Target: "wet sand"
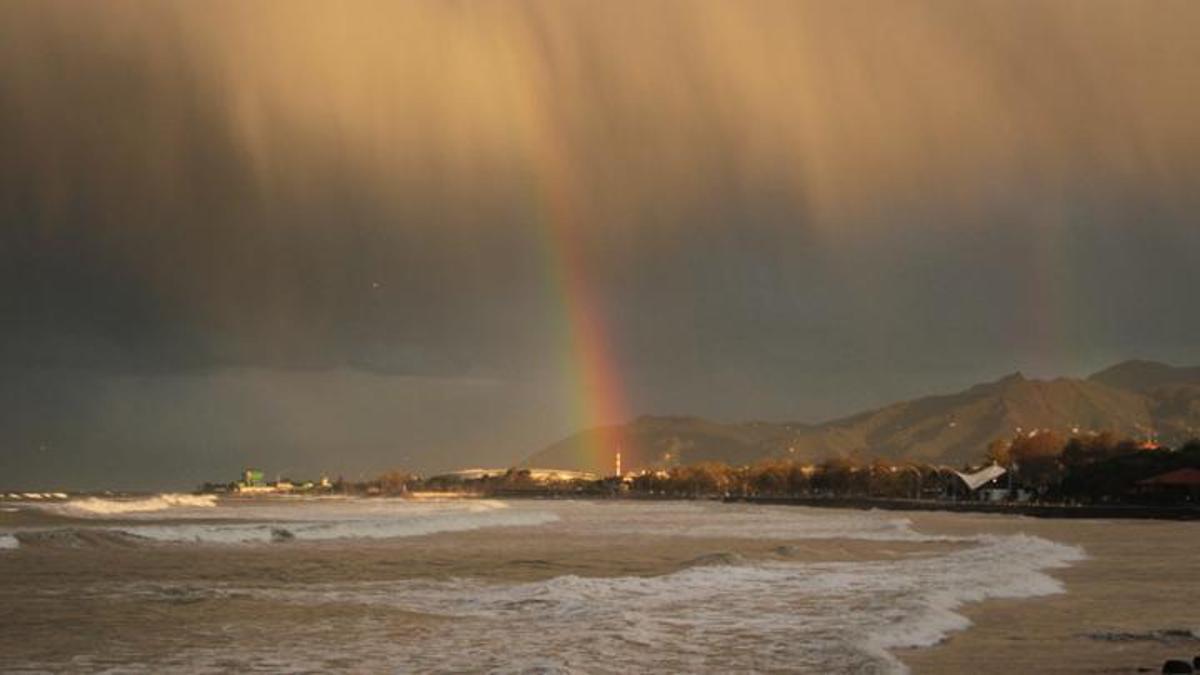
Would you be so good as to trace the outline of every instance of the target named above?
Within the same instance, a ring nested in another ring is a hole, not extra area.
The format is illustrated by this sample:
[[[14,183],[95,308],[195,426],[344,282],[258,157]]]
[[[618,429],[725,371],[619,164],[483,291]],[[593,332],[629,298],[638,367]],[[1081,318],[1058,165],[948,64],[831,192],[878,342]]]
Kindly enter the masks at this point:
[[[1026,600],[990,600],[958,610],[975,624],[967,630],[955,633],[936,647],[904,651],[898,655],[916,673],[1133,673],[1145,668],[1157,673],[1166,658],[1192,658],[1200,654],[1200,523],[1098,520],[1069,521],[982,515],[908,513],[918,531],[962,534],[975,532],[1008,533],[1021,532],[1083,547],[1090,558],[1050,573],[1065,584],[1068,593]]]
[[[302,653],[306,642],[329,640],[331,633],[351,644],[362,635],[386,636],[403,652],[419,654],[424,640],[441,631],[448,618],[355,602],[323,602],[315,608],[304,601],[303,592],[291,601],[264,600],[263,595],[282,589],[311,589],[314,594],[349,581],[365,586],[409,579],[437,581],[472,579],[487,582],[533,582],[571,575],[583,577],[661,576],[697,565],[717,565],[759,560],[830,562],[897,559],[940,554],[964,547],[958,543],[841,540],[781,541],[735,537],[590,536],[566,534],[558,524],[543,527],[501,528],[382,540],[335,540],[233,545],[149,543],[87,530],[68,531],[42,541],[24,540],[20,550],[0,557],[0,671],[9,672],[2,664],[32,664],[60,672],[143,671],[140,665],[191,671],[199,658],[212,665],[211,650],[229,649],[228,670],[304,673],[295,661],[246,660],[244,653],[277,654],[281,644]],[[371,655],[369,645],[344,658],[324,658],[310,671],[396,672],[396,655]],[[478,673],[504,666],[502,653],[480,655]]]

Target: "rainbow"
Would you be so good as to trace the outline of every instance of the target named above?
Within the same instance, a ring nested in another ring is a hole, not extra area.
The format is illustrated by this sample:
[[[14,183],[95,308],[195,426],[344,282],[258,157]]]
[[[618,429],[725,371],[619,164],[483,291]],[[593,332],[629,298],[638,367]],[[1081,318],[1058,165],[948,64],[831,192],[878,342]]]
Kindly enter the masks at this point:
[[[611,472],[622,441],[618,425],[628,420],[626,403],[618,375],[620,371],[612,349],[604,311],[595,293],[593,280],[590,276],[582,236],[586,222],[577,178],[566,152],[567,144],[560,125],[542,118],[538,143],[534,143],[536,222],[546,267],[546,279],[552,295],[554,329],[564,345],[559,366],[569,390],[572,428],[584,432],[577,461],[582,468]]]

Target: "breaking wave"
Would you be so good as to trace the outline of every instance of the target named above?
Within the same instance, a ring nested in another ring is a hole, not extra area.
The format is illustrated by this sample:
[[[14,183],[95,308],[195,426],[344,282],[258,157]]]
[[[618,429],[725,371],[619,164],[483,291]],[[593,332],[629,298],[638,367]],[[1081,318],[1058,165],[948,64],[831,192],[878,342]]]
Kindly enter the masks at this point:
[[[944,555],[897,560],[813,563],[771,561],[754,563],[732,556],[709,556],[680,571],[656,577],[586,577],[567,575],[528,583],[499,583],[468,579],[333,583],[269,589],[223,589],[224,593],[244,593],[269,601],[370,605],[450,618],[445,630],[424,637],[420,653],[392,651],[387,636],[358,635],[353,651],[383,650],[379,657],[415,670],[470,670],[480,668],[479,654],[504,655],[484,668],[499,672],[518,664],[540,663],[539,672],[573,672],[603,664],[597,672],[668,671],[907,672],[893,650],[934,645],[971,624],[958,610],[965,604],[996,598],[1029,598],[1065,592],[1062,584],[1046,572],[1085,558],[1082,549],[1030,536],[976,537],[973,547]]]
[[[911,564],[912,580],[917,591],[904,605],[904,614],[894,614],[889,624],[873,634],[866,645],[886,655],[894,670],[904,672],[903,668],[888,652],[897,649],[933,646],[944,640],[950,633],[968,628],[972,622],[956,611],[964,605],[991,599],[1023,599],[1065,593],[1062,582],[1047,574],[1047,570],[1064,568],[1087,557],[1082,548],[1022,534],[1004,536],[985,535],[977,538],[981,545],[932,560],[932,564]]]
[[[943,556],[902,561],[748,565],[731,558],[730,564],[700,565],[658,578],[589,579],[571,576],[506,588],[476,589],[475,597],[465,598],[455,610],[469,616],[521,615],[521,620],[547,621],[543,628],[552,634],[558,621],[583,631],[583,623],[608,627],[615,641],[661,645],[682,654],[700,644],[730,644],[719,637],[729,631],[756,636],[750,644],[782,646],[785,658],[763,664],[761,653],[741,655],[770,669],[799,665],[814,671],[855,671],[846,664],[875,665],[892,672],[904,672],[904,666],[889,653],[900,648],[931,646],[970,626],[970,620],[955,611],[965,604],[996,598],[1026,598],[1062,593],[1063,585],[1044,571],[1062,567],[1085,557],[1081,549],[1023,535],[1008,537],[980,537],[978,546]],[[714,650],[695,662],[707,664],[725,657]],[[626,610],[631,606],[645,607],[634,622]],[[800,645],[791,655],[787,645]],[[737,657],[726,664],[736,669]],[[432,604],[422,609],[437,612]]]
[[[17,501],[65,500],[69,498],[69,494],[62,492],[28,492],[24,493],[0,493],[0,500]]]
[[[87,517],[156,512],[176,508],[211,508],[217,505],[217,497],[213,495],[197,495],[173,493],[164,493],[148,497],[127,499],[90,497],[68,501],[64,503],[47,504],[42,508],[64,515]]]
[[[177,509],[112,528],[81,526],[37,533],[15,532],[21,547],[163,546],[165,542],[206,542],[288,547],[313,539],[400,537],[492,527],[540,525],[560,520],[545,536],[593,533],[600,539],[640,531],[670,531],[679,536],[747,535],[746,530],[777,541],[774,558],[741,554],[735,545],[691,558],[673,572],[654,576],[559,576],[541,579],[423,576],[403,578],[335,577],[324,583],[299,582],[271,575],[256,579],[151,581],[90,585],[86,593],[170,604],[213,602],[249,607],[288,605],[303,610],[277,612],[277,631],[304,631],[313,615],[383,615],[435,629],[405,633],[389,621],[356,623],[352,631],[323,631],[335,640],[314,636],[280,654],[251,637],[237,644],[259,650],[268,670],[338,669],[353,661],[362,671],[577,672],[823,672],[904,673],[906,668],[893,654],[899,649],[930,646],[971,625],[960,609],[966,604],[996,598],[1029,598],[1065,592],[1050,572],[1085,558],[1082,549],[1027,535],[955,537],[956,546],[909,547],[917,553],[884,559],[855,558],[816,562],[793,555],[794,540],[860,538],[894,541],[945,541],[914,532],[906,519],[883,513],[839,513],[678,504],[435,502],[375,499],[335,501],[283,500],[217,503],[216,518],[201,518]],[[170,663],[188,663],[197,670],[221,670],[230,650],[198,640]],[[357,612],[356,605],[387,611]],[[1140,639],[1121,635],[1105,639]]]
[[[86,498],[58,504],[39,503],[32,505],[42,512],[82,519],[117,519],[135,521],[118,527],[60,528],[16,534],[38,545],[83,546],[112,542],[103,539],[105,532],[132,545],[150,542],[238,544],[362,538],[367,539],[406,537],[498,527],[536,526],[560,520],[558,515],[547,510],[510,509],[507,504],[493,500],[419,501],[396,499],[310,499],[306,498],[221,502],[213,495],[162,494],[143,498]]]

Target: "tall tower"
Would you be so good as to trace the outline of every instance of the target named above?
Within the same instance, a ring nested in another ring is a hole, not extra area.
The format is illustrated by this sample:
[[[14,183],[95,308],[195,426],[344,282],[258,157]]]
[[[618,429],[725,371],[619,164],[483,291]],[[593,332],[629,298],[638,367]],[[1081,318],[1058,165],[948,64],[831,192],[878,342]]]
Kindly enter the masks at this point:
[[[615,474],[619,479],[622,475],[621,458],[621,452],[618,450],[615,455]]]

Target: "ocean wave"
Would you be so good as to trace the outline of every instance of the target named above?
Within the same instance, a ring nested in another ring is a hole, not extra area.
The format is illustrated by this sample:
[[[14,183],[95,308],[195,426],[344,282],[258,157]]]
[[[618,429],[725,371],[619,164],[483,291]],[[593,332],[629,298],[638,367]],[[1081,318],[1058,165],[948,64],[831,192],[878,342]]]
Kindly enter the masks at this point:
[[[558,515],[545,510],[511,509],[508,504],[496,500],[412,501],[401,499],[340,499],[289,497],[267,499],[219,501],[214,495],[167,494],[139,498],[85,498],[62,503],[34,503],[29,505],[43,512],[84,520],[118,519],[135,522],[111,530],[154,541],[228,544],[362,538],[369,539],[404,537],[496,527],[513,527],[539,525],[559,520]]]
[[[943,542],[961,541],[961,538],[922,533],[912,529],[912,519],[881,511],[845,512],[790,506],[770,506],[693,502],[675,502],[661,505],[655,512],[641,511],[623,506],[604,506],[597,509],[602,515],[606,509],[614,512],[611,519],[605,526],[607,530],[659,536],[680,536],[692,538],[737,538],[790,540],[845,539],[870,541]],[[597,514],[591,514],[591,518],[604,518]]]
[[[986,535],[977,537],[978,546],[934,559],[929,563],[909,561],[902,565],[918,590],[900,604],[902,611],[892,613],[887,625],[871,633],[865,644],[869,650],[879,650],[895,672],[908,672],[890,653],[897,649],[933,646],[945,640],[949,634],[969,628],[971,621],[957,611],[964,605],[992,599],[1025,599],[1065,593],[1065,586],[1046,571],[1066,567],[1087,557],[1082,548],[1023,534],[1006,536]]]
[[[146,539],[124,531],[96,528],[60,528],[56,529],[17,532],[12,535],[22,547],[41,548],[126,548],[145,543]]]
[[[141,582],[89,586],[88,593],[166,603],[233,602],[249,607],[281,603],[305,608],[295,615],[341,615],[358,605],[385,610],[368,614],[434,622],[438,629],[407,634],[386,621],[336,632],[336,641],[313,639],[288,650],[287,657],[310,668],[342,668],[351,654],[362,670],[536,672],[906,672],[895,650],[932,645],[971,625],[960,609],[966,604],[994,598],[1028,598],[1065,592],[1050,572],[1085,558],[1082,549],[1027,535],[960,537],[958,546],[911,546],[922,555],[815,562],[791,555],[787,539],[872,538],[883,540],[942,540],[915,533],[906,519],[880,513],[824,514],[793,510],[722,508],[705,506],[481,501],[415,504],[400,500],[351,500],[323,503],[268,501],[231,504],[229,499],[216,508],[257,520],[190,521],[185,517],[122,525],[134,546],[159,541],[254,542],[262,546],[293,546],[304,540],[406,536],[490,527],[537,525],[562,520],[544,534],[595,532],[598,537],[621,537],[632,526],[691,536],[695,525],[728,517],[728,522],[712,524],[708,532],[758,528],[769,539],[782,538],[771,558],[740,555],[737,546],[716,548],[665,575],[605,577],[563,575],[529,581],[429,577],[377,580],[346,578],[320,583],[241,581]],[[229,649],[208,648],[201,641],[181,658],[201,669],[220,670]],[[275,518],[286,514],[307,516],[303,519]]]
[[[892,653],[896,649],[934,645],[971,624],[958,610],[965,604],[993,598],[1028,598],[1065,592],[1062,584],[1046,572],[1085,558],[1082,549],[1031,536],[975,537],[973,547],[945,554],[897,560],[820,563],[769,561],[753,563],[730,556],[702,559],[678,572],[654,577],[588,577],[566,575],[528,583],[499,583],[476,580],[337,583],[261,591],[273,601],[376,605],[454,619],[471,630],[449,630],[431,639],[423,648],[438,656],[438,663],[410,663],[411,667],[470,668],[469,662],[455,662],[457,653],[503,653],[516,664],[551,652],[561,659],[547,664],[556,668],[602,663],[614,672],[625,670],[782,670],[808,672],[906,672]]]
[[[53,504],[46,504],[41,507],[62,515],[82,517],[108,516],[125,514],[148,513],[180,508],[207,509],[216,506],[218,498],[214,495],[199,495],[172,493],[163,493],[148,497],[127,499],[91,497]]]
[[[180,523],[147,525],[128,528],[129,532],[155,541],[230,544],[317,540],[398,538],[499,527],[524,527],[546,524],[558,520],[558,516],[550,512],[536,511],[507,512],[474,510],[465,512],[431,513],[402,517],[333,521],[294,521],[251,523]]]

